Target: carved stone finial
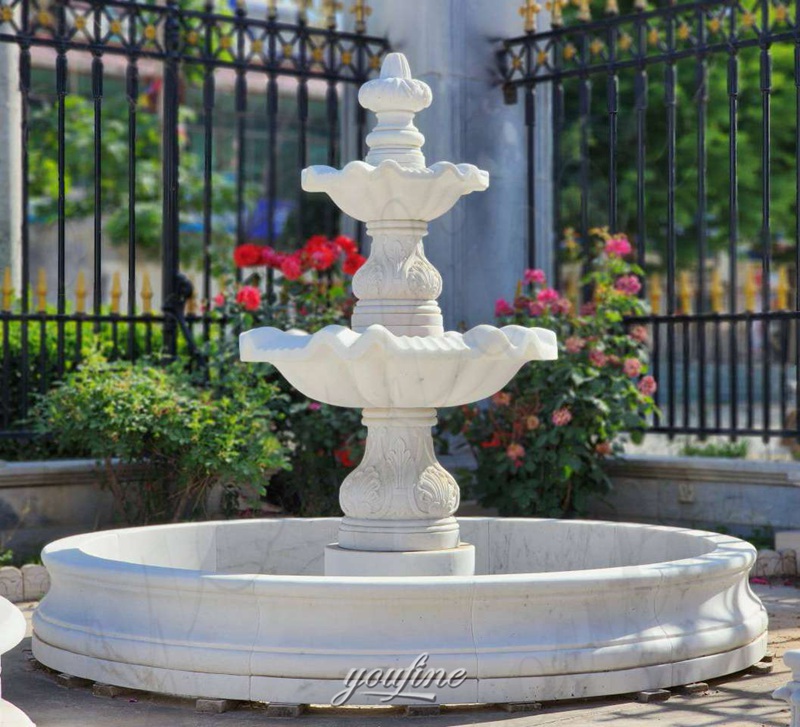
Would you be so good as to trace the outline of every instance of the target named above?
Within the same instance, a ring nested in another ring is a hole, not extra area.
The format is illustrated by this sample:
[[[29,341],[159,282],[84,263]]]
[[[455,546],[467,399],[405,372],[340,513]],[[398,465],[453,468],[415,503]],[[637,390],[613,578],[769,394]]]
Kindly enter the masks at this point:
[[[380,77],[363,85],[359,92],[359,101],[362,106],[376,113],[379,122],[365,140],[370,150],[366,158],[367,163],[377,166],[382,160],[391,159],[405,166],[416,168],[425,168],[425,158],[420,149],[424,143],[424,137],[414,125],[414,115],[432,103],[432,91],[426,83],[412,78],[407,58],[402,53],[389,53],[383,61]]]

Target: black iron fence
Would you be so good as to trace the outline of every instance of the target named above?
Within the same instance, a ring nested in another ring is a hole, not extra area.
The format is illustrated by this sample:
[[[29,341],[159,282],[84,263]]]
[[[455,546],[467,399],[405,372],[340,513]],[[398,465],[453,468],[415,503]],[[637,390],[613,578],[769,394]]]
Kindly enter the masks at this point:
[[[529,210],[528,238],[530,265],[536,264],[534,163],[536,125],[546,123],[553,128],[554,244],[558,244],[568,224],[583,241],[591,225],[629,233],[641,264],[651,273],[666,278],[663,299],[659,289],[651,315],[637,321],[651,327],[653,370],[659,383],[656,431],[672,434],[798,436],[800,401],[800,21],[800,3],[777,0],[719,0],[655,3],[637,0],[620,8],[615,0],[603,3],[552,1],[552,28],[537,31],[538,4],[527,1],[522,9],[527,32],[502,43],[500,57],[506,102],[524,98],[529,145],[528,158]],[[537,94],[547,94],[552,101],[552,118],[536,118]],[[691,275],[691,297],[679,288],[686,275]],[[754,266],[756,291],[743,289]]]
[[[13,44],[19,52],[19,88],[6,91],[18,95],[21,117],[19,183],[22,189],[21,267],[17,279],[7,269],[2,281],[0,435],[17,437],[35,391],[44,391],[76,363],[88,338],[102,339],[112,355],[131,358],[161,350],[169,356],[195,347],[195,338],[208,339],[212,327],[226,322],[208,311],[218,265],[229,262],[234,246],[253,239],[281,247],[315,232],[333,232],[339,221],[334,207],[326,202],[309,202],[300,190],[298,169],[310,163],[340,164],[342,131],[352,130],[354,150],[363,147],[364,110],[353,104],[354,119],[344,118],[343,89],[360,85],[379,69],[387,41],[366,34],[367,5],[361,0],[353,3],[354,32],[337,27],[340,3],[323,2],[312,23],[310,2],[298,2],[296,16],[286,19],[271,0],[262,18],[247,14],[244,4],[168,0],[159,4],[118,0],[0,0],[0,44]],[[55,263],[35,270],[36,257]],[[83,254],[87,271],[72,265]]]

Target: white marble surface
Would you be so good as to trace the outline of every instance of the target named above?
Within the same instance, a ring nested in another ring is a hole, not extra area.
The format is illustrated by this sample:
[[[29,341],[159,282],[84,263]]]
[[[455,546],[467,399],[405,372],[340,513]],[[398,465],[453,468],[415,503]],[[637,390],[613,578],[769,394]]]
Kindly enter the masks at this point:
[[[24,638],[26,631],[26,620],[20,610],[9,601],[4,598],[0,597],[0,655],[10,650]],[[19,709],[2,699],[2,685],[0,681],[0,726],[5,727],[33,727],[33,723]]]
[[[34,615],[34,655],[47,665],[72,674],[120,685],[193,696],[326,703],[351,668],[406,666],[416,655],[427,652],[434,667],[468,670],[463,686],[443,691],[439,700],[452,703],[569,698],[669,686],[731,673],[759,660],[765,651],[766,613],[746,580],[756,552],[750,545],[729,536],[648,526],[598,522],[468,518],[459,520],[463,539],[476,545],[475,577],[322,577],[322,552],[336,537],[338,519],[290,519],[214,522],[134,529],[78,536],[53,543],[43,553],[52,578],[51,589]]]
[[[785,685],[776,690],[773,694],[774,698],[786,701],[790,708],[791,712],[791,727],[800,727],[800,650],[792,650],[784,653],[783,658],[784,662],[792,671],[792,679]]]

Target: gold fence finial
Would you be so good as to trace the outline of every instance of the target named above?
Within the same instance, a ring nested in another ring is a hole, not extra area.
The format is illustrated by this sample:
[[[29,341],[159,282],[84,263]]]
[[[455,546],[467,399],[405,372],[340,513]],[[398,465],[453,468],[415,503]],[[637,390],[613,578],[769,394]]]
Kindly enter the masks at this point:
[[[87,291],[85,276],[82,268],[78,273],[76,281],[75,295],[76,297],[76,305],[75,312],[78,314],[85,314]]]
[[[38,277],[36,289],[37,299],[37,310],[40,312],[45,312],[47,304],[47,278],[45,268],[39,268],[38,273]]]
[[[643,11],[647,9],[647,0],[634,0],[634,9],[638,11]]]
[[[366,19],[371,15],[372,11],[371,7],[367,4],[366,0],[356,0],[353,6],[350,8],[350,12],[355,15],[355,32],[362,33],[366,31]]]
[[[690,314],[691,312],[692,293],[693,293],[688,270],[684,270],[680,272],[679,281],[679,286],[680,312],[683,314]]]
[[[309,8],[312,6],[313,2],[312,0],[295,0],[298,10],[298,15],[299,19],[303,22],[307,22],[308,12]]]
[[[619,15],[619,8],[617,0],[606,0],[605,8],[604,11],[606,15]]]
[[[709,292],[712,312],[717,313],[722,313],[724,306],[724,289],[721,278],[721,273],[719,267],[714,267],[712,272]]]
[[[197,299],[195,291],[194,281],[190,281],[192,291],[186,302],[186,315],[195,315],[197,312]]]
[[[268,0],[267,5],[267,11],[268,9],[267,15],[268,19],[273,20],[277,17],[277,0]]]
[[[536,19],[538,14],[541,10],[541,6],[534,0],[525,0],[524,4],[520,7],[518,11],[520,15],[524,20],[524,30],[528,33],[536,32]]]
[[[10,267],[6,267],[4,271],[2,289],[2,311],[10,311],[11,309],[14,291],[12,283],[12,275]]]
[[[144,314],[152,315],[152,303],[153,293],[149,273],[145,271],[142,277],[142,285],[140,294],[142,299],[142,309]]]
[[[650,277],[649,285],[648,286],[651,310],[653,314],[659,314],[661,310],[662,293],[661,276],[659,273],[653,273]]]
[[[577,19],[582,22],[588,22],[592,20],[591,11],[590,0],[578,0],[577,4],[579,9],[577,15]]]
[[[330,29],[335,29],[337,24],[337,12],[341,10],[343,6],[339,0],[324,0],[322,5],[326,26]]]
[[[120,312],[120,303],[122,292],[120,275],[119,271],[114,271],[112,278],[112,284],[110,293],[111,303],[111,313],[117,316]]]
[[[555,28],[563,26],[563,8],[568,4],[568,0],[548,0],[545,5],[545,6],[551,15],[551,26]]]
[[[755,280],[755,276],[753,267],[747,263],[745,270],[745,277],[743,286],[743,290],[745,302],[745,310],[749,312],[755,311],[756,304],[757,286]]]
[[[778,310],[789,310],[789,292],[790,288],[786,266],[781,266],[778,268],[776,289],[775,308]]]

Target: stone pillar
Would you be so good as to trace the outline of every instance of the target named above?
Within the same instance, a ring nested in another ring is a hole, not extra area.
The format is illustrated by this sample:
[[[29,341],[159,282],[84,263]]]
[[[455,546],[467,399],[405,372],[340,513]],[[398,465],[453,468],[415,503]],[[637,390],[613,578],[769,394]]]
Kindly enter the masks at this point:
[[[0,42],[0,277],[5,268],[10,266],[12,271],[12,283],[18,296],[21,288],[21,233],[22,211],[21,102],[19,86],[19,49],[15,43]],[[11,32],[9,24],[0,22],[0,32]]]
[[[790,727],[800,727],[800,650],[791,650],[784,653],[783,660],[785,664],[792,672],[792,677],[787,684],[777,689],[773,694],[774,698],[786,701],[790,708],[791,712],[791,723]]]
[[[485,0],[383,0],[374,4],[367,31],[374,35],[387,35],[393,48],[406,54],[415,77],[428,83],[437,102],[416,117],[416,124],[428,140],[424,151],[428,164],[447,159],[470,163],[489,171],[491,182],[488,192],[470,196],[441,219],[431,223],[425,246],[426,254],[443,275],[444,287],[440,302],[448,330],[462,324],[470,326],[491,321],[496,298],[510,298],[527,263],[526,215],[527,189],[526,133],[522,93],[516,105],[505,105],[495,70],[495,55],[499,39],[523,34],[523,21],[518,12],[518,3],[498,3]],[[537,260],[549,273],[553,257],[551,170],[552,111],[550,87],[541,86],[536,94],[537,118],[536,172]],[[549,28],[549,15],[543,9],[538,18],[539,29]]]

